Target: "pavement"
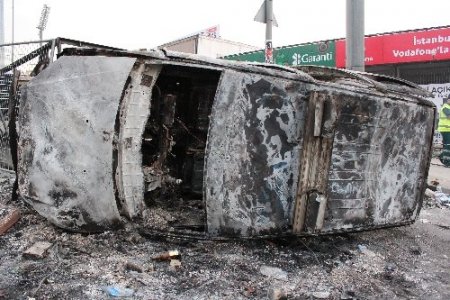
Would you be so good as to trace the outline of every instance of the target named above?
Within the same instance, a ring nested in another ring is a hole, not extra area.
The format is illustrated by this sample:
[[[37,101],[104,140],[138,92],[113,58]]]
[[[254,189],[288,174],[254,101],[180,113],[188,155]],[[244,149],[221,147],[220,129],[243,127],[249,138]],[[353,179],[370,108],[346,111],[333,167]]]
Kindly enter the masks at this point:
[[[433,158],[431,162],[431,163],[428,176],[428,182],[429,182],[436,179],[440,184],[442,188],[442,191],[447,194],[450,194],[450,168],[443,166],[441,162],[437,158]]]

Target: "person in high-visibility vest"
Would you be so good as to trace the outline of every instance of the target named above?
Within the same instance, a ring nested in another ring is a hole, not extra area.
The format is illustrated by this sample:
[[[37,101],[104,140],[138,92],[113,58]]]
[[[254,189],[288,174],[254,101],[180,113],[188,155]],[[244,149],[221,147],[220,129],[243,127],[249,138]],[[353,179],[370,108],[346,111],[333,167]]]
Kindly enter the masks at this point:
[[[441,134],[443,138],[443,151],[439,157],[441,161],[445,166],[450,167],[450,94],[446,99],[444,103],[439,112],[439,121],[438,130]]]

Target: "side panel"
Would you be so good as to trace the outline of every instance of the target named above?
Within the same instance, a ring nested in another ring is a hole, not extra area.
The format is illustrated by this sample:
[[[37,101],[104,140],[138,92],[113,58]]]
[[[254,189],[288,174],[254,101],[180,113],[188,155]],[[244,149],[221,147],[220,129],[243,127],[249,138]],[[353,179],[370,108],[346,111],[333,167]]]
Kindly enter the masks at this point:
[[[42,215],[58,226],[74,230],[93,231],[111,227],[121,222],[114,195],[113,152],[114,126],[121,96],[128,76],[135,61],[135,58],[101,57],[86,57],[62,57],[51,65],[31,81],[26,87],[20,102],[18,156],[19,194]]]
[[[418,213],[427,172],[428,153],[432,132],[434,108],[388,98],[348,96],[340,95],[340,110],[334,138],[328,186],[328,209],[325,218],[324,231],[348,229],[368,229],[375,226],[393,225],[413,221]]]
[[[241,235],[246,236],[285,232],[291,225],[298,173],[306,105],[306,86],[301,83],[255,74],[247,74],[230,71],[225,71],[221,79],[212,110],[205,162],[205,198],[207,209],[207,217],[208,233],[215,235]]]

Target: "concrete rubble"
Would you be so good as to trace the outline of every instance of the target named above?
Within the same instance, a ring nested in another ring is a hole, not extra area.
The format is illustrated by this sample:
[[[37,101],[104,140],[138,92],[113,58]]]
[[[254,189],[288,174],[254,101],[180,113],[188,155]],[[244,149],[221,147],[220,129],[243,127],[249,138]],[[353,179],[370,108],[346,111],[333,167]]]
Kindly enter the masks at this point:
[[[53,244],[48,242],[42,241],[34,243],[31,247],[30,247],[23,252],[23,256],[29,258],[36,258],[40,259],[44,258],[47,254],[48,250],[53,246]]]

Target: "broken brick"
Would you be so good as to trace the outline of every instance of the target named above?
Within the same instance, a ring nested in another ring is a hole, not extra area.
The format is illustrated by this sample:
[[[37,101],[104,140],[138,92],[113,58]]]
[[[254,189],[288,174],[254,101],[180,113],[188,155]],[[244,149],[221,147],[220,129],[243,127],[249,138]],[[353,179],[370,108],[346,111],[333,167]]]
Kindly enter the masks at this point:
[[[17,209],[0,208],[0,235],[2,235],[8,231],[20,218],[20,211]]]
[[[152,260],[161,261],[166,261],[174,259],[179,259],[181,256],[178,250],[173,250],[165,252],[152,257]]]

